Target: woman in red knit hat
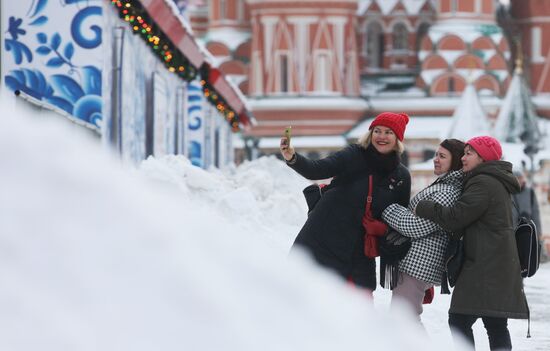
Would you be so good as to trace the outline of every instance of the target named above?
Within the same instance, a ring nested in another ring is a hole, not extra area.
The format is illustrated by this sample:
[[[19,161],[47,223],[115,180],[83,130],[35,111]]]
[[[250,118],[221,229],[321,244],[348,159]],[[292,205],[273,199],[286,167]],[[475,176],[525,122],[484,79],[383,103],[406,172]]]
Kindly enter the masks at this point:
[[[377,237],[385,234],[387,227],[380,219],[382,211],[393,202],[407,206],[410,196],[410,174],[406,167],[400,163],[400,156],[404,149],[402,142],[409,117],[405,114],[385,112],[377,116],[371,124],[367,133],[359,140],[358,144],[351,145],[328,157],[318,160],[311,160],[296,152],[286,137],[281,138],[280,150],[288,166],[306,178],[313,180],[319,180],[333,178],[330,184],[323,189],[321,198],[310,212],[307,220],[296,238],[293,247],[299,247],[309,252],[319,264],[336,272],[345,279],[372,292],[376,287],[375,258],[378,254]]]
[[[443,206],[432,201],[420,201],[416,207],[416,215],[431,220],[446,230],[462,235],[465,259],[453,291],[449,315],[449,323],[453,336],[458,335],[465,338],[474,346],[472,327],[476,320],[481,318],[487,331],[491,350],[512,350],[511,340],[507,325],[508,318],[527,319],[529,314],[526,300],[523,290],[519,261],[513,227],[511,194],[519,192],[520,186],[512,171],[512,163],[501,161],[502,151],[500,143],[490,136],[479,136],[467,141],[462,161],[465,174],[463,193],[452,207]]]

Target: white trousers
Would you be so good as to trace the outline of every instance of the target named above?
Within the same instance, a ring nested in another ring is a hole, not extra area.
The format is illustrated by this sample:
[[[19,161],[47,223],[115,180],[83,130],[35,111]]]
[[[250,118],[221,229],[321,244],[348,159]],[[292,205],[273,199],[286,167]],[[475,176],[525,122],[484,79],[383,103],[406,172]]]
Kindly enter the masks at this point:
[[[391,308],[395,308],[395,301],[400,301],[405,303],[410,306],[419,319],[423,311],[422,303],[425,295],[425,291],[433,286],[433,284],[419,280],[403,272],[399,272],[399,275],[397,285],[392,291]]]

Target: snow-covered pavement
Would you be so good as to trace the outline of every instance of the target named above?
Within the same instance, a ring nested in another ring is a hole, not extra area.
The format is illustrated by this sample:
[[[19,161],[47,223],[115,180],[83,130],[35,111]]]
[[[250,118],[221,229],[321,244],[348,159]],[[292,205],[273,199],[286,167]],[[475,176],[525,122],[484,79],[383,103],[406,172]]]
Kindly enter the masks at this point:
[[[307,183],[275,158],[263,158],[234,169],[206,171],[191,166],[186,158],[171,156],[147,159],[137,170],[126,166],[102,152],[97,142],[73,128],[35,118],[30,120],[3,108],[4,116],[0,121],[0,322],[0,350],[357,350],[439,350],[452,344],[445,319],[450,297],[437,294],[433,304],[426,306],[423,319],[429,338],[415,325],[406,311],[394,314],[388,312],[389,292],[380,288],[375,292],[374,307],[360,291],[351,289],[332,274],[320,269],[306,256],[287,256],[288,250],[305,217],[306,209],[301,190]],[[510,321],[515,350],[550,350],[549,292],[550,264],[545,264],[536,276],[525,281],[532,312],[531,339],[526,339],[527,321]],[[479,351],[489,349],[481,325],[475,325]]]
[[[545,263],[541,267],[539,272],[535,276],[525,280],[525,288],[531,312],[531,338],[526,338],[528,325],[527,320],[509,320],[509,326],[514,350],[550,350],[550,325],[549,321],[550,311],[550,263]],[[447,312],[450,302],[450,295],[440,295],[437,287],[434,302],[430,305],[425,305],[423,316],[422,318],[429,335],[440,335],[450,342],[451,338],[447,325]],[[474,326],[474,330],[477,350],[489,350],[488,340],[481,319]],[[386,291],[380,291],[377,297],[382,304],[389,304],[390,294]]]

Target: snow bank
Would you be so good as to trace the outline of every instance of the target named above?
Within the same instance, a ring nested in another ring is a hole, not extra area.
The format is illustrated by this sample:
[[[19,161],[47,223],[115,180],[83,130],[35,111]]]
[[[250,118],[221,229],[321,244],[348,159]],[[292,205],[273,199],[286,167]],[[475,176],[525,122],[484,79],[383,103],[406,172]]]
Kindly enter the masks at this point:
[[[386,349],[435,350],[442,346],[421,336],[406,316],[395,317],[373,308],[363,293],[350,289],[334,276],[317,268],[305,255],[286,259],[286,252],[303,219],[304,207],[299,190],[305,184],[288,180],[294,174],[283,171],[284,165],[269,158],[246,164],[229,175],[192,168],[186,160],[176,157],[146,160],[138,172],[129,170],[100,150],[100,142],[58,121],[25,116],[3,104],[0,122],[0,229],[0,350],[323,350]]]
[[[183,156],[172,156],[158,158],[150,157],[139,166],[141,173],[148,178],[158,182],[162,187],[172,186],[181,191],[179,199],[207,210],[214,210],[215,215],[232,221],[235,226],[255,232],[281,250],[279,252],[286,254],[292,243],[299,227],[305,222],[307,210],[306,204],[301,191],[309,182],[302,178],[273,156],[261,158],[253,162],[246,162],[237,168],[229,169],[223,173],[216,169],[208,171],[195,167]]]

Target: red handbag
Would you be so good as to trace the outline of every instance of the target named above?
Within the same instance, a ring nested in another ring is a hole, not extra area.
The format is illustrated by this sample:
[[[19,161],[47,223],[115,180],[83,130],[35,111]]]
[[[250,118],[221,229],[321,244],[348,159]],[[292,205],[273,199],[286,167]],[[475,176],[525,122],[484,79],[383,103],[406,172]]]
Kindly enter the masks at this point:
[[[378,237],[383,236],[387,232],[388,226],[381,221],[377,220],[372,217],[371,207],[372,203],[372,190],[373,184],[372,179],[372,175],[369,175],[369,186],[366,206],[364,215],[362,221],[363,226],[365,230],[364,245],[364,253],[366,257],[373,258],[380,256],[379,248]]]

